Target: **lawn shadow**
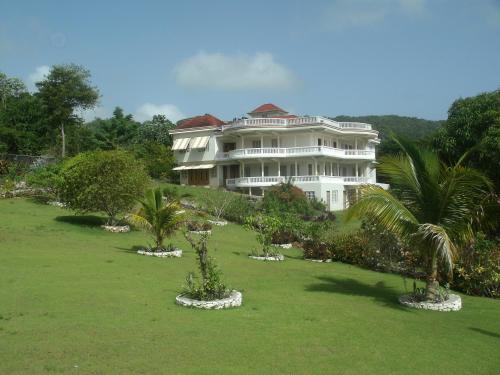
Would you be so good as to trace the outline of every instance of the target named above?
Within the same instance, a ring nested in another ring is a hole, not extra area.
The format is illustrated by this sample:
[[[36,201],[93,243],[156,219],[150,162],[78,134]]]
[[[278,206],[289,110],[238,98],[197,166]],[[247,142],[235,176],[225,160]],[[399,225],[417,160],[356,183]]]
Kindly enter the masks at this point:
[[[376,302],[392,308],[409,312],[410,310],[398,303],[398,298],[401,294],[392,287],[388,286],[382,281],[377,282],[375,285],[366,284],[354,279],[343,279],[330,276],[326,277],[317,277],[318,280],[323,282],[312,284],[306,287],[306,291],[335,293],[353,296],[372,297]]]
[[[488,336],[496,338],[500,338],[500,334],[486,330],[480,328],[472,327],[467,327],[471,330]]]
[[[62,222],[82,226],[98,227],[105,224],[106,220],[102,217],[93,215],[69,215],[67,216],[59,216],[55,217],[55,221]]]
[[[114,247],[117,249],[123,252],[133,254],[137,254],[138,249],[139,250],[142,250],[146,248],[146,246],[142,245],[134,245],[130,248],[118,247]]]

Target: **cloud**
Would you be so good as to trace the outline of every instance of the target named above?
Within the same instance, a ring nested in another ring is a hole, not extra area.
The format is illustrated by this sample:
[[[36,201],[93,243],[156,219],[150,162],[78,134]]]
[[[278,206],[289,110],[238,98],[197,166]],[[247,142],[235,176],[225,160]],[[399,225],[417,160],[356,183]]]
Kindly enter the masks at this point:
[[[425,0],[337,0],[326,8],[323,14],[323,26],[327,29],[332,29],[334,30],[348,28],[363,27],[383,22],[387,15],[394,13],[409,15],[419,15],[425,12]]]
[[[293,72],[283,65],[275,61],[272,53],[259,52],[252,56],[243,54],[233,55],[227,55],[220,53],[213,53],[199,52],[199,53],[178,64],[174,70],[177,83],[183,87],[194,88],[215,89],[229,91],[266,89],[281,90],[288,90],[296,88],[299,82]]]
[[[108,118],[112,116],[112,112],[109,108],[99,106],[92,109],[81,111],[80,115],[84,120],[85,122],[89,122],[95,120],[96,118],[100,118],[103,119]]]
[[[145,103],[138,108],[134,115],[135,120],[143,122],[144,121],[151,120],[153,116],[158,114],[165,115],[167,119],[175,123],[175,122],[186,117],[180,110],[178,107],[172,104],[162,104],[158,105],[150,103]]]
[[[31,91],[36,89],[36,83],[41,81],[46,78],[50,71],[50,67],[46,65],[44,65],[36,67],[35,71],[28,75],[28,87]]]

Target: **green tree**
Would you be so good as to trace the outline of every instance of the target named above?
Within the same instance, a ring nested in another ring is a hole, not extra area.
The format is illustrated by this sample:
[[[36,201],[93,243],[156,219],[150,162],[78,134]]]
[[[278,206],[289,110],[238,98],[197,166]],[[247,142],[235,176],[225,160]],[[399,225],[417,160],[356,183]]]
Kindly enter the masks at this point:
[[[177,200],[165,200],[161,188],[147,190],[144,199],[140,200],[141,208],[136,212],[127,216],[130,223],[141,228],[149,233],[153,236],[155,243],[155,251],[164,251],[163,245],[164,239],[172,235],[181,225],[184,221],[184,217],[180,212],[180,205]]]
[[[491,183],[481,172],[458,164],[448,167],[441,163],[435,153],[418,147],[409,141],[397,139],[403,153],[397,156],[388,156],[381,158],[380,164],[377,168],[378,172],[386,176],[391,185],[391,191],[387,191],[376,185],[367,185],[360,188],[360,198],[348,211],[348,217],[366,215],[403,240],[411,243],[412,247],[420,252],[425,263],[424,268],[427,274],[426,299],[435,300],[439,294],[438,268],[444,266],[450,275],[452,270],[458,247],[463,245],[473,237],[474,218],[479,219],[481,202],[486,199],[491,188]]]
[[[65,162],[61,174],[61,183],[58,190],[61,199],[71,209],[81,212],[93,212],[100,211],[108,214],[108,224],[113,225],[117,222],[117,214],[129,211],[143,194],[145,189],[150,182],[142,164],[136,160],[129,153],[122,151],[95,151],[81,154]]]
[[[58,127],[60,131],[62,144],[61,149],[61,155],[64,159],[66,155],[66,142],[65,127],[74,123],[75,118],[79,118],[75,111],[90,109],[96,106],[99,96],[98,89],[90,85],[90,72],[81,66],[70,64],[68,65],[54,65],[45,79],[35,84],[39,90],[38,94],[45,106],[51,122],[54,127]]]
[[[442,158],[451,162],[456,162],[467,151],[474,148],[468,159],[470,165],[483,171],[495,182],[497,191],[500,187],[500,89],[492,92],[483,93],[473,97],[457,99],[451,106],[448,112],[448,119],[443,127],[434,140],[434,145]]]
[[[4,73],[0,72],[0,97],[1,107],[5,110],[7,107],[7,99],[10,97],[17,97],[26,92],[26,87],[24,83],[20,79],[16,78],[11,78],[7,77]]]
[[[116,107],[111,118],[105,119],[97,119],[87,124],[85,126],[93,132],[99,148],[105,150],[110,150],[127,147],[131,145],[136,137],[140,124],[134,120],[132,114],[124,115],[122,108]]]
[[[172,144],[172,138],[169,131],[175,128],[175,125],[171,122],[163,115],[154,115],[151,121],[146,121],[140,127],[139,125],[136,141],[138,143],[153,143],[165,145],[170,147]]]

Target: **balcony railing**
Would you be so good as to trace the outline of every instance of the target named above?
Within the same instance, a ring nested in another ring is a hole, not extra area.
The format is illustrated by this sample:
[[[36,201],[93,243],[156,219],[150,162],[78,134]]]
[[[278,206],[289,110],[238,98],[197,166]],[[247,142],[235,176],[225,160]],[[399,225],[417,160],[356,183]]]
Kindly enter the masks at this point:
[[[302,116],[304,117],[284,118],[258,118],[242,119],[234,121],[223,127],[225,129],[245,127],[274,126],[286,126],[316,124],[321,124],[338,129],[355,130],[373,130],[370,124],[355,122],[338,122],[322,116]]]
[[[252,148],[238,149],[223,153],[218,153],[216,158],[220,160],[231,159],[249,158],[262,157],[279,157],[302,156],[309,156],[320,155],[351,159],[375,159],[375,154],[374,150],[361,150],[351,149],[347,150],[324,146],[305,146],[303,147],[279,148],[275,147],[269,148]]]
[[[267,176],[245,177],[226,179],[226,185],[229,187],[253,187],[270,186],[285,182],[291,179],[292,184],[293,183],[326,182],[342,184],[359,184],[374,183],[373,179],[369,177],[341,176],[334,176],[315,175],[311,176]]]

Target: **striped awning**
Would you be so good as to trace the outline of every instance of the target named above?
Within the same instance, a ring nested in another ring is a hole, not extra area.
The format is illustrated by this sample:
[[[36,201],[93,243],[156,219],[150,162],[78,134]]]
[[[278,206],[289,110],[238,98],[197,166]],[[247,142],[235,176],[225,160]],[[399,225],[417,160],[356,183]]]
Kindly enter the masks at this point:
[[[208,136],[204,136],[202,137],[196,137],[192,138],[190,145],[191,150],[192,149],[196,149],[205,148],[207,144],[210,137]]]
[[[212,164],[204,164],[202,165],[197,165],[183,166],[179,166],[172,169],[176,171],[184,170],[203,169],[210,169],[214,167],[216,165]]]
[[[173,143],[172,150],[183,150],[187,149],[190,139],[191,138],[177,138],[179,139],[175,139]]]

